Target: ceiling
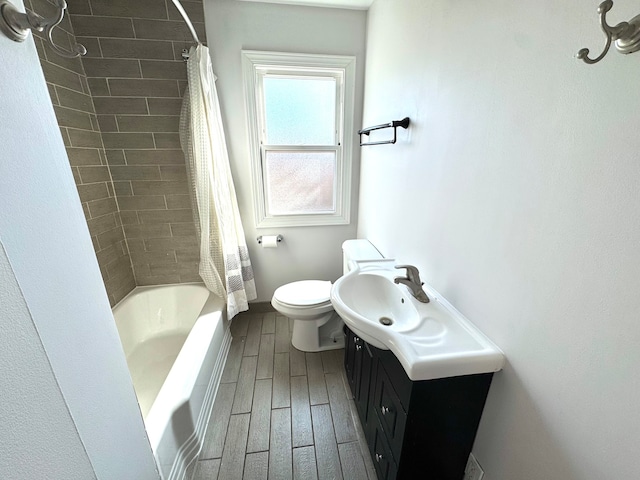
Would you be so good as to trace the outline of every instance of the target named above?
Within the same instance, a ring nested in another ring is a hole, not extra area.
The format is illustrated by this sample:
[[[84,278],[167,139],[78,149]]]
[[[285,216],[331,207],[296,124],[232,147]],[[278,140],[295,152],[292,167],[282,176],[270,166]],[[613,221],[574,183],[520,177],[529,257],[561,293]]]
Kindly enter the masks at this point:
[[[242,1],[250,1],[266,3],[274,3],[285,4],[300,5],[324,7],[342,8],[366,10],[370,7],[374,0],[239,0]]]

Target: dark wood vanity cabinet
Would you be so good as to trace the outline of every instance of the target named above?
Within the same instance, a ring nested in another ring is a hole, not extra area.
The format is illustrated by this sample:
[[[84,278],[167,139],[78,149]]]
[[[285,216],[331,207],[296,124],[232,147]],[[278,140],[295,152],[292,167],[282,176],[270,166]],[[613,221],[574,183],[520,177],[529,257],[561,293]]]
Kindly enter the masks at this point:
[[[345,369],[379,480],[421,479],[426,480],[462,480],[466,463],[471,450],[492,378],[492,373],[419,381],[410,380],[397,358],[388,350],[381,350],[366,343],[345,326],[346,341],[345,348]]]

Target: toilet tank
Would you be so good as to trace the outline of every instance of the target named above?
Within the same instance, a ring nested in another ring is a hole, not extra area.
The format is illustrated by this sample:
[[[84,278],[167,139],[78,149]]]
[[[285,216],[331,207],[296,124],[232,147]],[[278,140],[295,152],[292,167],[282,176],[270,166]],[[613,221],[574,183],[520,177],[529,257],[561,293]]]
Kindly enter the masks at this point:
[[[343,252],[343,274],[349,273],[350,269],[349,262],[357,260],[361,261],[364,260],[376,260],[384,258],[376,248],[366,239],[354,239],[345,241],[342,246]]]

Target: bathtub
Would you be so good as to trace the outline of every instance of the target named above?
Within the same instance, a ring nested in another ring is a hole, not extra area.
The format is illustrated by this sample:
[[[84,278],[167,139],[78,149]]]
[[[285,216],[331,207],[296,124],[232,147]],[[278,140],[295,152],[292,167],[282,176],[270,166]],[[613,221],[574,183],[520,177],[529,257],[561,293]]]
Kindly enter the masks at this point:
[[[232,338],[227,324],[225,303],[200,284],[182,284],[165,286],[137,287],[113,309],[113,313],[151,446],[163,480],[176,480],[184,478],[186,468],[197,456],[201,449],[204,433]]]

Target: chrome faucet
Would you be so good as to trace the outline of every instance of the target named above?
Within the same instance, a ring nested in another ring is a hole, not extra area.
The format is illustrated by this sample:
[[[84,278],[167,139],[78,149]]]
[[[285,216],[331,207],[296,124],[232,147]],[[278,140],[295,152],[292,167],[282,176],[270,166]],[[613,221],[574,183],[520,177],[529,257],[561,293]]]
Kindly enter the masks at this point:
[[[422,287],[425,282],[421,282],[418,269],[414,266],[410,265],[396,265],[395,269],[406,269],[406,277],[394,277],[394,283],[399,284],[403,284],[407,286],[415,298],[422,303],[429,303],[430,300]]]

